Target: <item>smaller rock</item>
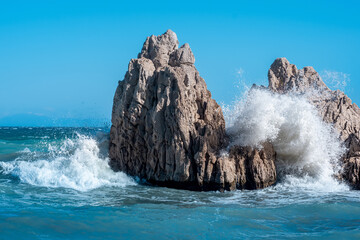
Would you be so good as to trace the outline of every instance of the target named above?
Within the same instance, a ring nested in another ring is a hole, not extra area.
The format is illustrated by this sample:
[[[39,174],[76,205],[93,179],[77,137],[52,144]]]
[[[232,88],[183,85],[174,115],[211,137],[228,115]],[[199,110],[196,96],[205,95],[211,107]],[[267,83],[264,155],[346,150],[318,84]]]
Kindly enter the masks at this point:
[[[331,91],[322,80],[319,74],[311,67],[306,67],[298,70],[294,64],[290,64],[286,58],[278,58],[273,63],[268,73],[269,81],[269,88],[271,91],[283,94],[292,91],[298,94],[306,94],[310,103],[317,108],[319,114],[324,122],[331,124],[339,134],[340,139],[344,142],[348,149],[348,151],[342,159],[343,177],[352,186],[356,189],[360,189],[360,110],[358,106],[352,102],[348,96],[339,90]]]
[[[294,64],[290,64],[286,58],[277,58],[273,63],[268,73],[269,89],[275,92],[282,93],[286,93],[290,91],[296,91],[302,93],[310,89],[323,90],[329,90],[322,80],[318,73],[314,69],[313,67],[305,67],[302,69],[298,69]]]

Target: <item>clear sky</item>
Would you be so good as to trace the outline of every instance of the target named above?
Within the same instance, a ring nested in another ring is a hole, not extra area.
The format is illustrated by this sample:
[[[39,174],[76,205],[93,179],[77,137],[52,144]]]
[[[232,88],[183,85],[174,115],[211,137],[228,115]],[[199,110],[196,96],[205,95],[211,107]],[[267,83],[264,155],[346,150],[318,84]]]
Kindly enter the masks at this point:
[[[112,100],[118,81],[123,79],[129,60],[136,57],[146,37],[153,34],[158,35],[170,29],[176,32],[181,44],[188,42],[194,53],[196,60],[195,65],[206,82],[214,98],[221,103],[230,104],[239,93],[238,82],[267,84],[267,71],[276,57],[285,57],[299,67],[312,66],[335,86],[338,81],[347,83],[340,86],[356,103],[360,104],[360,75],[359,71],[360,37],[360,3],[356,1],[275,1],[138,1],[69,1],[65,0],[59,1],[13,1],[1,1],[0,10],[0,125],[98,125],[109,121],[111,114]]]

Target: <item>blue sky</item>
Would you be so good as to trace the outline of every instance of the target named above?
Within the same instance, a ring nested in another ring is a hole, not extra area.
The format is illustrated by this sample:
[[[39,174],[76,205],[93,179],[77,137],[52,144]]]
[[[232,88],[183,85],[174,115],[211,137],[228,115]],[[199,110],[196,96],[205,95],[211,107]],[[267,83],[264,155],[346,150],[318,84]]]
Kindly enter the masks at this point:
[[[285,57],[299,67],[312,66],[335,86],[337,81],[345,81],[347,85],[340,85],[356,104],[360,104],[360,75],[359,71],[360,37],[360,4],[355,1],[179,1],[55,1],[15,1],[1,1],[0,14],[0,125],[100,125],[110,120],[112,100],[118,81],[124,78],[129,60],[136,57],[146,37],[153,34],[158,35],[170,29],[176,32],[181,44],[188,42],[194,53],[196,60],[195,64],[213,96],[220,103],[230,104],[239,94],[238,82],[263,84],[267,84],[267,70],[276,57]]]

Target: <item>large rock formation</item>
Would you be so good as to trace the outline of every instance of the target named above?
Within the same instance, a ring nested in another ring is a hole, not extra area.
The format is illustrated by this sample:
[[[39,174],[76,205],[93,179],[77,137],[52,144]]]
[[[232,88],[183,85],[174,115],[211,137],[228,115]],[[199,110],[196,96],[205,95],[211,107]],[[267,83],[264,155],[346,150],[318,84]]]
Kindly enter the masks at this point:
[[[274,162],[275,158],[275,152],[271,145],[267,145],[261,150],[248,148],[232,147],[229,154],[220,154],[220,150],[226,147],[225,124],[221,108],[211,97],[204,80],[199,74],[194,65],[195,59],[188,43],[178,48],[178,41],[175,33],[169,30],[162,35],[148,37],[137,59],[132,59],[129,64],[128,70],[123,81],[120,81],[115,94],[112,115],[112,124],[110,136],[110,163],[113,168],[156,184],[164,186],[197,190],[211,190],[254,189],[266,187],[276,182],[276,174]]]
[[[309,100],[318,110],[320,115],[325,122],[332,124],[339,133],[341,139],[345,144],[348,150],[343,159],[343,177],[354,187],[360,189],[360,146],[359,142],[360,136],[360,108],[354,103],[341,91],[331,91],[322,80],[318,73],[311,67],[306,67],[299,69],[294,65],[289,63],[286,58],[278,58],[273,63],[268,73],[269,83],[269,89],[275,92],[282,93],[286,93],[291,91],[303,94],[307,94]]]

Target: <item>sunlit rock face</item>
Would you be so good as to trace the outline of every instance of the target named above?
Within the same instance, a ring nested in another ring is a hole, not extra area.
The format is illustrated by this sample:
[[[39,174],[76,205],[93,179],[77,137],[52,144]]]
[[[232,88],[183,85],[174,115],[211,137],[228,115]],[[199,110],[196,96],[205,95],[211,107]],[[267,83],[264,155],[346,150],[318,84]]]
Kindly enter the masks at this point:
[[[137,59],[131,60],[124,80],[119,82],[114,99],[112,118],[110,153],[111,163],[114,168],[157,184],[166,186],[193,189],[215,189],[219,188],[217,180],[218,176],[218,164],[217,156],[225,141],[225,123],[220,106],[211,98],[211,94],[207,89],[204,79],[199,74],[194,65],[195,59],[188,43],[178,48],[178,40],[176,34],[170,30],[162,35],[148,37]]]

